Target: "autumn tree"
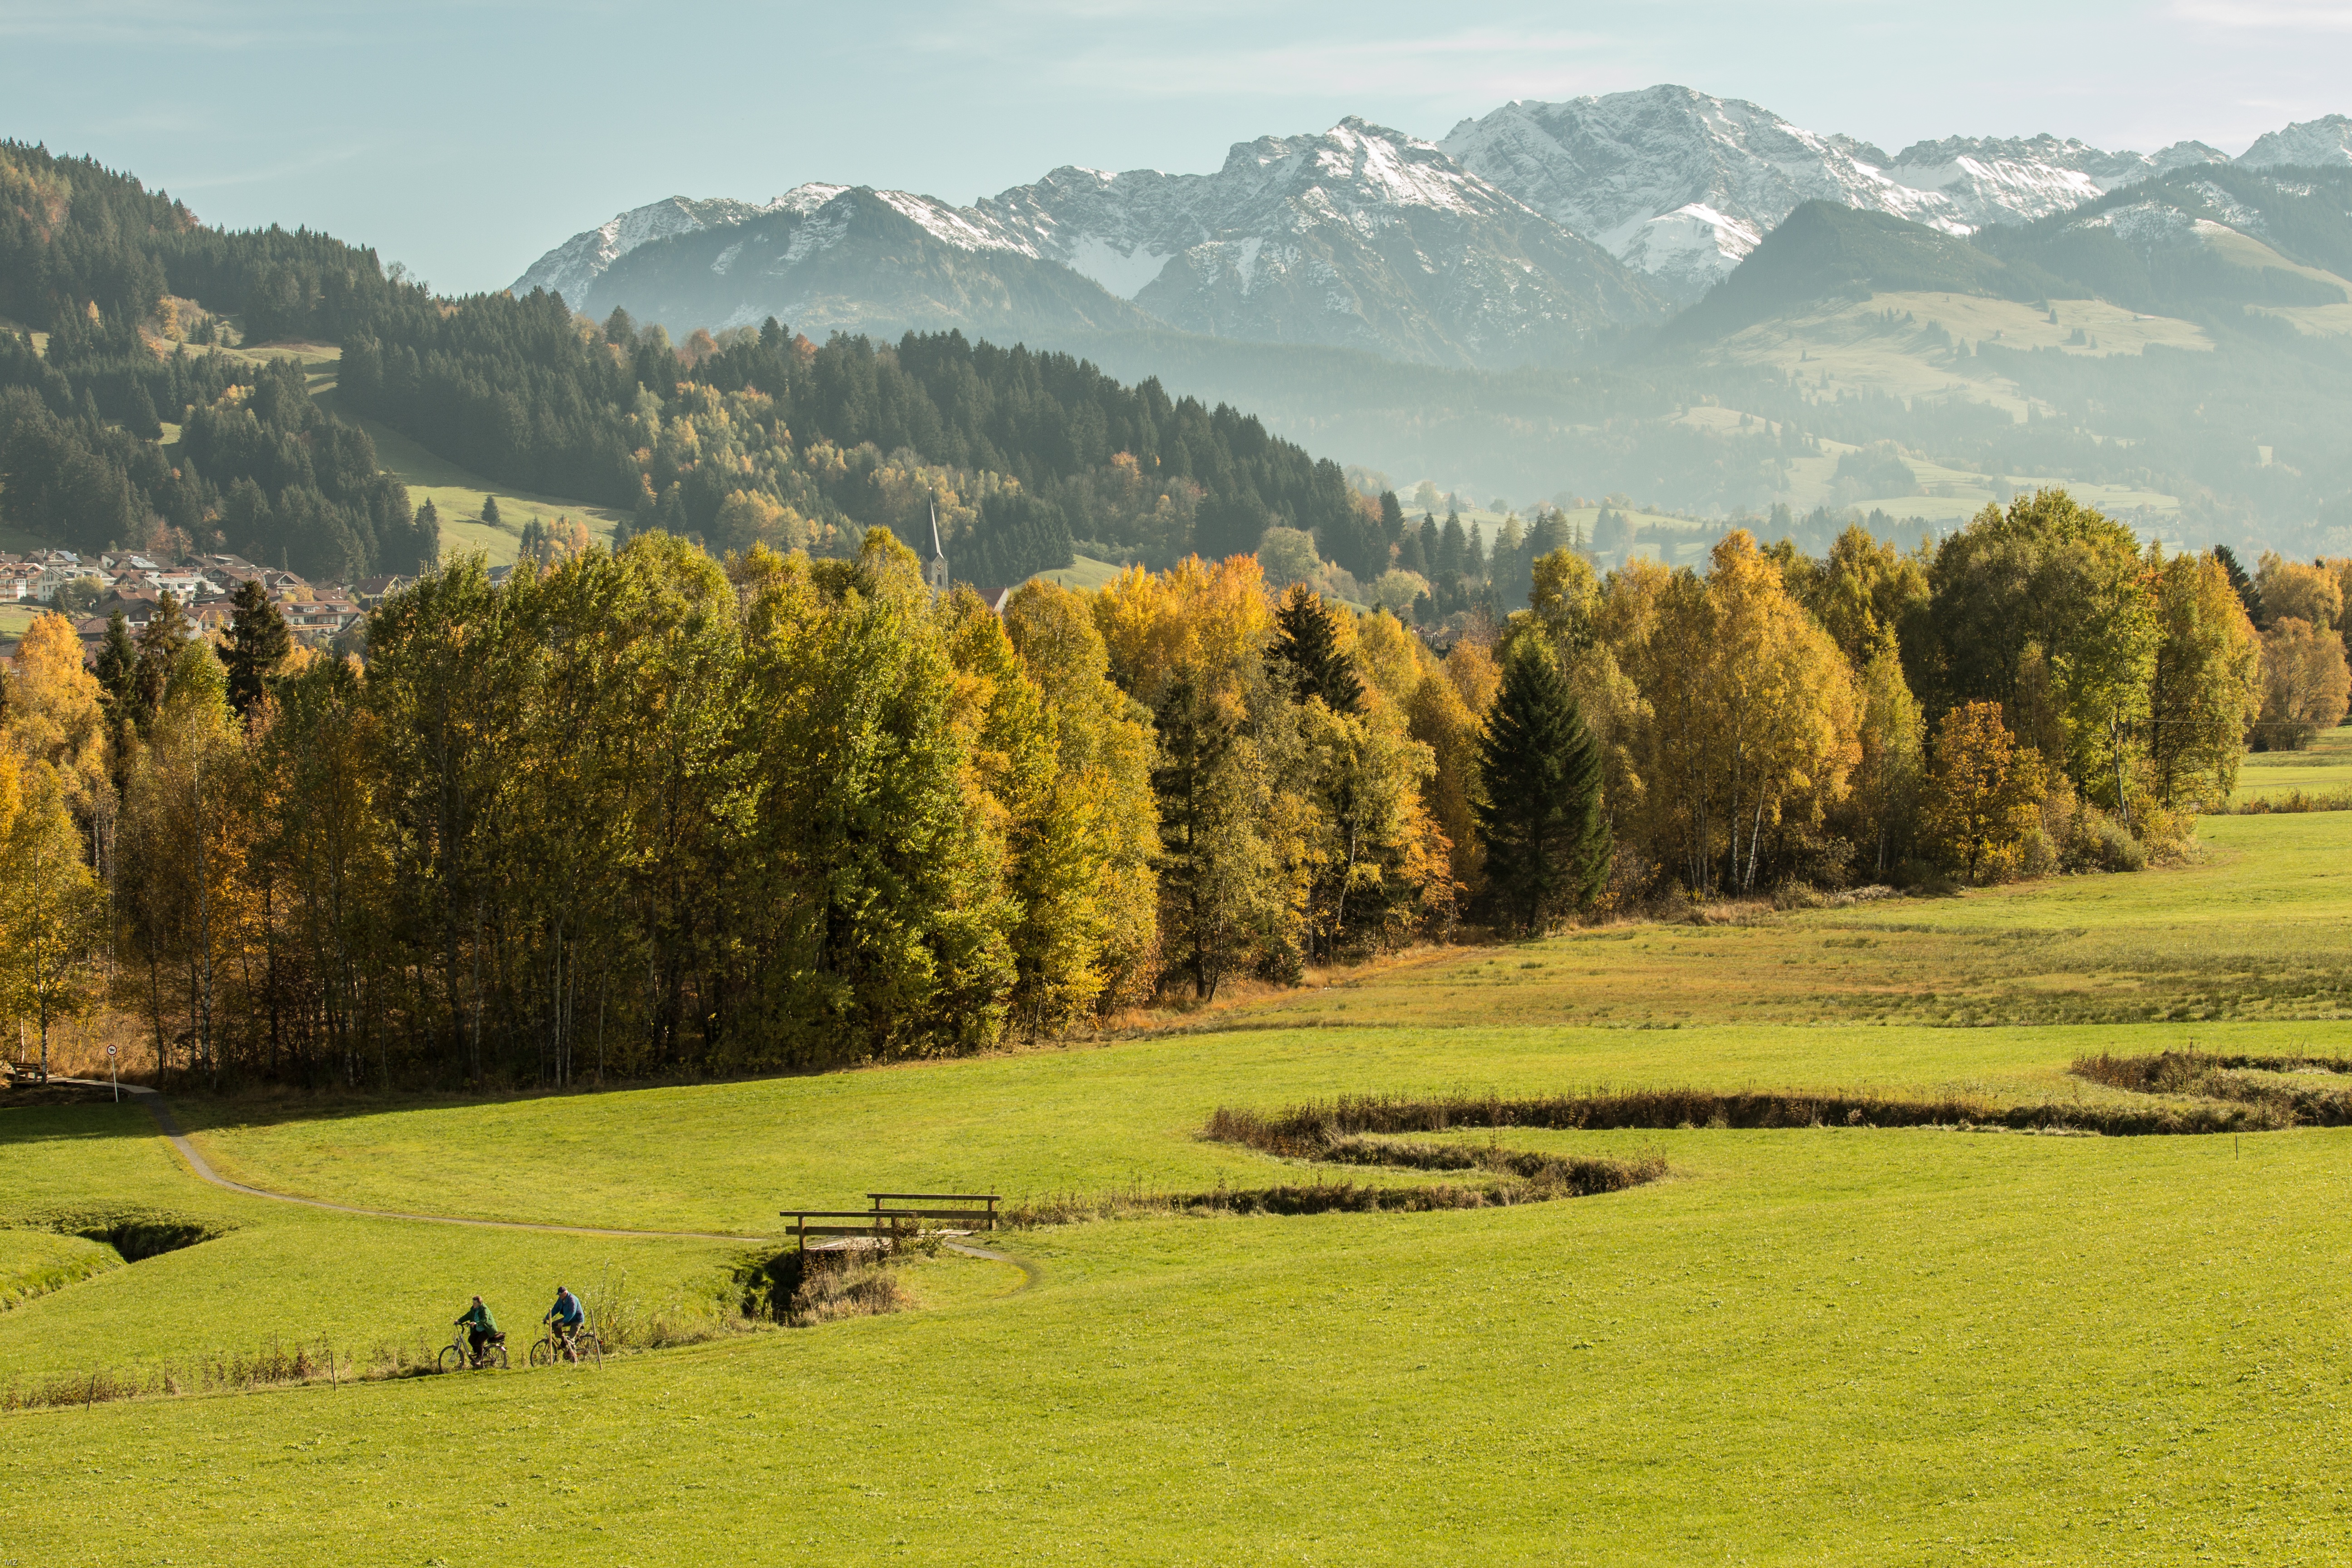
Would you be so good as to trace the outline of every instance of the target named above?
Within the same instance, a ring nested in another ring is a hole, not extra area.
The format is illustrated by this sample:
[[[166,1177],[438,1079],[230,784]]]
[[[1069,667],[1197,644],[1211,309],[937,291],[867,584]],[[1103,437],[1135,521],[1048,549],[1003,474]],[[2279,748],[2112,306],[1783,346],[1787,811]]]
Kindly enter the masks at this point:
[[[4,712],[16,748],[27,762],[54,768],[68,808],[87,823],[101,812],[110,787],[104,751],[106,728],[101,683],[85,666],[82,647],[68,620],[56,613],[43,613],[26,628],[5,678]]]
[[[96,996],[96,952],[103,931],[102,901],[68,805],[71,786],[63,772],[46,761],[35,761],[22,770],[14,755],[0,755],[0,855],[5,855],[5,874],[0,872],[0,997],[8,1012],[36,1026],[44,1079],[49,1069],[52,1028],[79,1013]]]
[[[760,583],[746,629],[746,682],[752,712],[769,738],[752,763],[759,805],[749,847],[771,870],[757,932],[777,947],[762,984],[764,1016],[786,1061],[828,1060],[845,1032],[879,1056],[969,1048],[996,1037],[1014,971],[1005,907],[982,822],[971,812],[965,774],[973,764],[968,731],[951,721],[956,680],[945,627],[936,616],[916,556],[882,529],[874,529],[856,562],[809,563],[793,557]]]
[[[2156,582],[2159,634],[2151,682],[2147,753],[2149,785],[2158,803],[2166,807],[2206,805],[2226,801],[2233,789],[2247,731],[2260,712],[2263,696],[2261,642],[2219,555],[2178,554],[2162,563]]]
[[[1858,757],[1852,778],[1849,799],[1851,827],[1874,874],[1886,874],[1910,837],[1926,767],[1924,723],[1920,710],[1904,678],[1901,664],[1892,647],[1882,646],[1863,667],[1858,686],[1863,707]]]
[[[1810,834],[1843,794],[1857,754],[1858,709],[1852,675],[1834,645],[1789,594],[1776,567],[1743,529],[1719,542],[1705,581],[1684,570],[1674,574],[1655,598],[1652,629],[1635,650],[1632,675],[1643,700],[1638,763],[1652,843],[1673,848],[1689,885],[1700,890],[1754,888],[1763,871],[1766,835],[1785,847],[1792,834]]]
[[[2037,680],[2045,687],[2063,767],[2076,786],[2126,816],[2144,731],[2158,634],[2154,585],[2132,531],[2055,489],[2016,499],[2006,510],[1992,506],[1939,544],[1929,570],[1930,601],[1917,621],[1920,635],[1904,647],[1907,671],[1933,713],[1974,700],[2000,704],[2021,740],[2038,740],[2032,718]]]
[[[1151,787],[1152,736],[1149,714],[1108,679],[1108,655],[1083,596],[1048,581],[1036,579],[1014,593],[1004,610],[1004,629],[1053,719],[1056,764],[1048,815],[1077,845],[1073,852],[1087,870],[1086,940],[1099,984],[1090,998],[1066,990],[1064,1005],[1105,1007],[1140,1000],[1157,977],[1160,941],[1153,860],[1160,847],[1158,809]]]
[[[1880,653],[1897,648],[1899,628],[1925,607],[1929,592],[1927,572],[1917,559],[1899,552],[1892,542],[1878,541],[1858,522],[1843,531],[1798,595],[1858,674]]]
[[[1923,837],[1933,854],[1973,882],[1988,879],[2010,862],[2025,833],[2038,826],[2040,804],[2047,784],[2040,753],[2017,746],[2005,724],[1998,703],[1967,702],[1950,711],[1937,727],[1933,765],[1927,781],[1921,818]]]
[[[2290,561],[2268,551],[2261,556],[2253,584],[2267,624],[2293,617],[2322,630],[2336,629],[2343,621],[2343,591],[2336,574],[2323,564]]]
[[[2288,751],[2302,750],[2318,730],[2333,728],[2344,719],[2352,685],[2342,641],[2326,630],[2293,616],[2275,617],[2262,640],[2263,698],[2255,732],[2265,749]]]
[[[128,782],[121,838],[124,896],[120,899],[131,963],[146,971],[147,1004],[162,1070],[171,1034],[185,1041],[189,1067],[216,1079],[224,1066],[224,1035],[240,1016],[226,994],[239,984],[253,889],[246,863],[253,835],[247,753],[226,699],[227,675],[206,642],[180,644]],[[181,1020],[178,1030],[167,1032],[166,1018]]]

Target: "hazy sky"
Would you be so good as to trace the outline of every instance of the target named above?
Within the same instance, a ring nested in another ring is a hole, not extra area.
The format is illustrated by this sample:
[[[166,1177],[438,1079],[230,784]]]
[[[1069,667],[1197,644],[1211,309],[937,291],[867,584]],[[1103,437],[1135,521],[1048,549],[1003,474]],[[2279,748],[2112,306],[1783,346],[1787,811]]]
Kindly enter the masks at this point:
[[[2140,150],[2193,137],[2237,153],[2265,129],[2352,108],[2352,0],[1986,0],[1926,6],[1879,0],[1612,0],[1612,4],[1242,4],[1228,0],[866,0],[866,4],[635,4],[421,0],[366,6],[279,0],[0,0],[0,134],[95,157],[173,192],[214,223],[310,225],[376,247],[446,291],[504,287],[546,247],[623,208],[673,194],[765,198],[808,179],[906,187],[962,203],[1066,163],[1207,171],[1240,139],[1321,129],[1349,112],[1430,137],[1513,98],[1566,98],[1672,81],[1760,103],[1808,129],[1852,132],[1893,150],[1924,137],[2052,132]]]

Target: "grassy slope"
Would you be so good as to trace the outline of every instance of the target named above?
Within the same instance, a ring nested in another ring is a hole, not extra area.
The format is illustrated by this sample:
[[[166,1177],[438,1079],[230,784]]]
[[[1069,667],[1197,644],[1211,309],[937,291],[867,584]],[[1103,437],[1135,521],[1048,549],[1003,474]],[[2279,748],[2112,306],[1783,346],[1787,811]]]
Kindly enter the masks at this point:
[[[522,527],[532,517],[548,523],[563,515],[583,522],[593,538],[609,543],[621,515],[618,511],[565,498],[509,489],[434,455],[409,437],[373,419],[359,421],[374,441],[381,464],[408,485],[412,505],[421,506],[429,498],[440,514],[444,552],[480,551],[490,565],[509,564],[519,557]],[[493,494],[499,500],[500,521],[496,527],[480,520],[484,500]]]
[[[121,1258],[110,1246],[76,1237],[21,1230],[0,1230],[0,1310],[121,1264]]]
[[[1108,584],[1118,574],[1119,567],[1079,554],[1071,567],[1041,573],[1038,576],[1064,586],[1083,591],[1093,591]]]
[[[382,467],[408,486],[412,506],[431,500],[441,516],[444,552],[479,551],[491,565],[512,563],[519,556],[522,527],[534,517],[545,523],[563,515],[583,521],[593,537],[609,542],[621,514],[570,498],[509,489],[435,455],[410,437],[373,419],[357,419],[373,440]],[[335,345],[286,345],[233,352],[253,358],[293,355],[302,360],[312,393],[327,408],[341,414],[335,395],[341,349]],[[481,521],[483,500],[492,494],[499,499],[501,517],[499,526]]]
[[[720,1264],[740,1249],[707,1242],[637,1241],[437,1226],[352,1217],[240,1196],[194,1182],[136,1105],[0,1110],[0,1168],[8,1171],[5,1207],[21,1210],[61,1203],[157,1206],[228,1222],[240,1228],[214,1241],[133,1264],[0,1314],[0,1383],[22,1374],[190,1362],[208,1352],[251,1352],[272,1340],[331,1340],[347,1351],[447,1338],[440,1330],[477,1290],[489,1298],[509,1331],[530,1325],[558,1281],[582,1286],[608,1273],[628,1273],[640,1298],[666,1300],[714,1287]]]
[[[1044,1266],[1043,1288],[1001,1300],[1002,1278],[948,1274],[925,1311],[617,1361],[601,1379],[526,1373],[14,1415],[0,1429],[79,1466],[32,1468],[0,1507],[0,1561],[152,1555],[244,1562],[704,1562],[713,1555],[992,1563],[1051,1552],[1113,1561],[1960,1562],[2325,1558],[2352,1533],[2340,1490],[2309,1458],[2344,1436],[2335,1390],[2352,1371],[2333,1268],[2352,1237],[2340,1191],[2352,1131],[2142,1141],[1827,1130],[1797,1132],[1512,1133],[1514,1145],[1666,1152],[1675,1180],[1612,1197],[1470,1214],[1101,1224],[1014,1235],[1006,1244]],[[835,1201],[899,1183],[986,1183],[1001,1191],[1263,1183],[1308,1173],[1192,1139],[1208,1107],[1375,1088],[1550,1088],[1598,1082],[1972,1084],[2006,1094],[2074,1093],[2061,1070],[2075,1050],[2179,1044],[2183,1023],[1958,1028],[1750,1025],[1751,999],[1838,994],[1848,954],[1873,955],[1914,1016],[1937,973],[1979,989],[2067,992],[2127,1019],[2168,984],[2143,954],[2255,952],[2341,980],[2352,815],[2209,820],[2209,865],[1712,931],[1657,928],[1408,965],[1222,1021],[1320,1023],[798,1079],[325,1116],[260,1103],[183,1106],[221,1163],[245,1176],[362,1200],[609,1223],[756,1225],[782,1202]],[[185,1352],[218,1325],[403,1324],[413,1335],[479,1278],[519,1300],[614,1255],[681,1283],[707,1276],[725,1249],[446,1229],[314,1215],[193,1186],[127,1109],[0,1112],[14,1195],[105,1193],[238,1217],[238,1235],[72,1287],[0,1318],[0,1373]],[[2331,998],[2261,993],[2252,1022],[2197,1024],[2200,1041],[2342,1047]],[[1591,998],[1641,994],[1692,1014],[1681,1029],[1563,1026]],[[138,1503],[78,1510],[91,1470],[141,1477]],[[446,1507],[410,1506],[467,1474]],[[1920,949],[1828,948],[1858,936]]]

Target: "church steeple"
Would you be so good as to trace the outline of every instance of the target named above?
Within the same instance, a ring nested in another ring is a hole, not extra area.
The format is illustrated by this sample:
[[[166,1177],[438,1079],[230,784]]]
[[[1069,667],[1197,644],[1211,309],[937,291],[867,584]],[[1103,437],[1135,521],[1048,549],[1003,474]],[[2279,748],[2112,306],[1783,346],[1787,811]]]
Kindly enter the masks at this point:
[[[934,593],[944,594],[949,591],[950,583],[949,566],[940,534],[935,502],[930,508],[930,518],[932,553],[924,569],[925,580]]]

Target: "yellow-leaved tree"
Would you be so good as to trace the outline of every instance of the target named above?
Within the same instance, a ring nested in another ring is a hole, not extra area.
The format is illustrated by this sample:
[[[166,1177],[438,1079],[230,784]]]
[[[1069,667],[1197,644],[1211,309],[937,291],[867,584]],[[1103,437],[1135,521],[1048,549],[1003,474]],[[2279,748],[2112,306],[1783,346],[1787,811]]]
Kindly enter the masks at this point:
[[[2352,691],[2352,671],[2348,671],[2343,641],[2324,627],[2293,616],[2273,620],[2262,640],[2264,690],[2256,731],[2264,746],[2272,750],[2302,750],[2318,731],[2335,727],[2345,716]]]
[[[6,869],[0,876],[0,1005],[37,1033],[43,1077],[49,1069],[52,1030],[82,1012],[97,993],[99,945],[103,932],[102,902],[68,804],[73,781],[46,760],[21,765],[11,750],[0,750],[0,849]]]
[[[1779,569],[1744,530],[1735,530],[1716,546],[1706,579],[1678,571],[1655,600],[1656,624],[1638,648],[1631,673],[1645,705],[1637,752],[1648,840],[1666,851],[1696,890],[1752,889],[1764,868],[1768,836],[1780,862],[1801,859],[1830,805],[1843,799],[1859,753],[1860,707],[1849,666],[1834,644],[1787,590]]]
[[[1226,976],[1297,952],[1302,913],[1297,795],[1277,791],[1276,777],[1296,766],[1297,727],[1265,723],[1282,706],[1262,696],[1254,713],[1251,689],[1267,685],[1262,658],[1272,626],[1272,613],[1255,557],[1238,555],[1213,564],[1194,556],[1159,574],[1130,567],[1094,596],[1092,607],[1112,679],[1153,715],[1157,735],[1151,778],[1160,816],[1158,884],[1163,972],[1185,974],[1200,1000],[1211,999]]]
[[[2262,644],[2221,562],[2213,556],[2183,553],[2161,563],[2156,582],[2159,634],[2150,693],[2147,760],[2149,786],[2159,805],[2168,807],[2219,805],[2233,792],[2245,734],[2263,707]]]
[[[1159,939],[1156,879],[1151,864],[1159,847],[1158,810],[1151,788],[1152,736],[1148,714],[1108,679],[1108,653],[1083,596],[1041,578],[1018,589],[1004,607],[1004,631],[1053,717],[1056,764],[1047,809],[1055,820],[1052,829],[1087,878],[1085,903],[1071,905],[1098,984],[1091,997],[1063,992],[1066,1004],[1106,1009],[1147,996],[1158,973]]]
[[[1998,702],[1974,700],[1949,710],[1937,729],[1933,766],[1927,782],[1920,826],[1928,848],[1945,866],[1959,871],[1971,882],[1999,880],[2013,873],[2024,835],[2038,828],[2047,778],[2041,752],[2015,744]]]

